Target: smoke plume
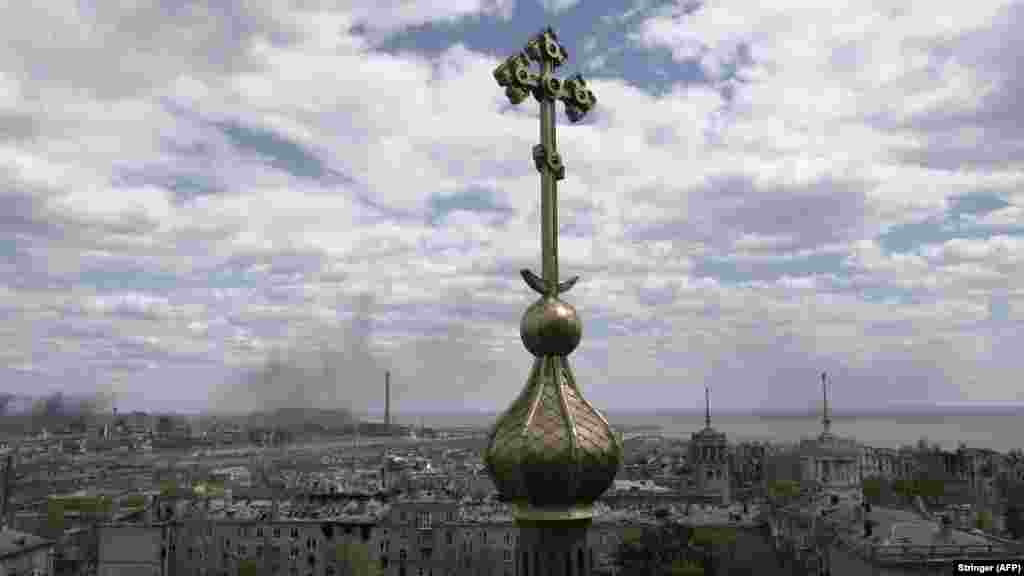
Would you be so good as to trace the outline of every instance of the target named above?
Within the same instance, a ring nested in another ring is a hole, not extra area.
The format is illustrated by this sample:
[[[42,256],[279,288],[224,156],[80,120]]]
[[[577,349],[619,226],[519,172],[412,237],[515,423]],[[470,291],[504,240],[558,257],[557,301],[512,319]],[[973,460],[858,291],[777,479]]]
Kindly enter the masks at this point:
[[[311,333],[301,335],[287,345],[274,349],[260,368],[242,374],[238,380],[214,392],[213,402],[215,410],[228,412],[269,412],[285,409],[317,409],[349,411],[354,405],[365,405],[371,384],[383,379],[383,370],[378,360],[369,350],[372,328],[372,295],[363,295],[358,298],[355,313],[348,324],[339,328],[320,327]]]
[[[490,386],[494,386],[496,375],[500,373],[495,356],[486,344],[489,335],[470,328],[477,309],[470,294],[459,293],[441,300],[456,303],[445,315],[451,319],[441,325],[413,326],[414,336],[401,339],[388,334],[388,346],[374,339],[374,296],[365,293],[356,299],[352,318],[340,328],[321,327],[272,352],[258,369],[245,373],[235,382],[215,391],[211,399],[215,412],[270,412],[283,409],[328,409],[359,413],[384,411],[384,371],[391,371],[392,414],[421,410],[460,410],[466,401],[473,402]],[[511,377],[511,390],[518,389],[529,367],[517,352],[514,365],[505,370]],[[435,317],[436,310],[426,316]]]

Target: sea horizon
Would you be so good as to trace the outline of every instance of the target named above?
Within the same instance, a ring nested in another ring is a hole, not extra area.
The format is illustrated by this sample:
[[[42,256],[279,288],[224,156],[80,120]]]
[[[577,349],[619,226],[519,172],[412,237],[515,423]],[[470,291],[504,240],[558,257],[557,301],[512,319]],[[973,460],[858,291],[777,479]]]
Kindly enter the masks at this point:
[[[862,445],[893,449],[916,444],[922,439],[947,450],[954,450],[961,445],[971,448],[989,449],[1004,453],[1023,447],[1020,439],[1024,433],[1024,419],[1020,418],[1022,410],[994,407],[987,410],[976,407],[971,410],[927,409],[908,410],[904,406],[901,411],[844,411],[831,414],[831,432],[840,437],[852,438]],[[712,426],[726,435],[730,442],[749,441],[790,444],[816,436],[823,431],[820,412],[816,414],[805,411],[766,411],[758,413],[721,411],[712,414]],[[662,410],[658,411],[610,411],[605,414],[612,425],[621,429],[645,428],[667,437],[688,437],[704,427],[704,413],[692,410]],[[393,423],[439,427],[459,426],[484,428],[491,426],[498,416],[497,412],[445,412],[392,413]]]

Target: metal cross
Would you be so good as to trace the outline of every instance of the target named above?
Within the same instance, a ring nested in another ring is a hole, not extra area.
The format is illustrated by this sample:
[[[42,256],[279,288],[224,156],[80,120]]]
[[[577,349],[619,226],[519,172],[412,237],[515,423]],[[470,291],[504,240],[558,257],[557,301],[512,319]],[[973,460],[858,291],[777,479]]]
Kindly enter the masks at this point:
[[[533,147],[533,157],[536,168],[541,173],[542,193],[541,203],[542,223],[542,279],[527,269],[521,270],[521,274],[528,285],[542,295],[554,297],[569,290],[579,278],[575,276],[563,283],[558,282],[557,213],[557,181],[564,178],[565,168],[557,151],[555,132],[555,99],[565,103],[567,116],[574,123],[582,119],[593,107],[596,102],[593,92],[589,90],[582,76],[578,74],[564,81],[553,76],[553,70],[567,60],[568,54],[565,48],[559,44],[555,32],[549,27],[529,41],[524,51],[509,58],[495,69],[494,76],[500,86],[505,88],[505,94],[513,105],[519,104],[531,93],[540,104],[540,144]],[[531,61],[540,63],[540,74],[529,70]]]

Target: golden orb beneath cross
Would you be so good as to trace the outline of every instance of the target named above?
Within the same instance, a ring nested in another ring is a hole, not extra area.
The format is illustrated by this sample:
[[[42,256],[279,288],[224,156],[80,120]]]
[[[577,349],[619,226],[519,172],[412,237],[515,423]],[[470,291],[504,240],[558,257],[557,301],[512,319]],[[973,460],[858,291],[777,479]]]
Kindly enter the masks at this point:
[[[582,328],[580,320],[573,306],[553,296],[544,296],[528,307],[522,318],[520,328],[521,339],[528,351],[536,357],[553,356],[567,357],[578,345],[581,339]]]

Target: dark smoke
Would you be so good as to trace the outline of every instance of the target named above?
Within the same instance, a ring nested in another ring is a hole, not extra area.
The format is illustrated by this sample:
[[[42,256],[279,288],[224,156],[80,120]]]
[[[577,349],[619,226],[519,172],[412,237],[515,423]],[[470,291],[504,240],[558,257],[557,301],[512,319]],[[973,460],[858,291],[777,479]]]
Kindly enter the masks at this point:
[[[9,415],[13,418],[19,416],[27,421],[23,423],[30,432],[38,432],[44,429],[51,431],[60,431],[83,432],[91,425],[95,423],[97,415],[108,411],[112,403],[111,394],[99,393],[89,396],[71,396],[58,391],[37,399],[32,402],[27,414]],[[13,398],[7,398],[7,407]]]
[[[238,381],[214,392],[213,402],[215,410],[225,412],[271,412],[279,410],[315,409],[349,412],[353,406],[365,406],[371,383],[382,379],[384,370],[369,348],[372,334],[372,296],[368,295],[358,297],[354,316],[347,326],[333,329],[322,328],[270,353],[262,366],[242,375]]]
[[[450,293],[441,301],[454,303],[451,310],[440,310],[449,320],[442,324],[428,327],[429,332],[381,352],[374,352],[374,297],[366,293],[356,299],[352,319],[341,328],[323,328],[286,348],[275,350],[260,368],[245,374],[235,383],[214,392],[213,407],[218,412],[268,412],[283,409],[328,409],[359,413],[384,412],[384,371],[391,370],[392,413],[397,415],[422,408],[460,410],[465,403],[477,403],[496,382],[496,376],[506,371],[511,377],[509,390],[517,390],[529,369],[529,363],[518,354],[512,355],[515,364],[500,370],[494,354],[486,345],[486,335],[472,329],[475,314],[481,307],[475,306],[472,293]]]

